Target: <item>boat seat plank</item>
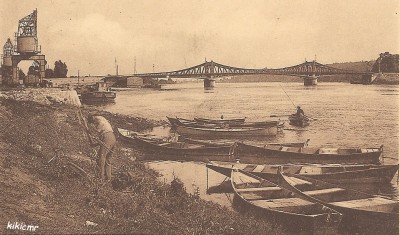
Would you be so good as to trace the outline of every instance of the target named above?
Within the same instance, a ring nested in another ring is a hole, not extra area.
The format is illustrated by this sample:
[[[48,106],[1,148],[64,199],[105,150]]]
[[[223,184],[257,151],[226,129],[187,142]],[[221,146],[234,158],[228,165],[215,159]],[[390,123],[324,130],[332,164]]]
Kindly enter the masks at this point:
[[[236,189],[237,192],[261,192],[278,191],[283,190],[279,187],[263,187],[259,188],[250,188]]]
[[[295,187],[305,185],[312,185],[312,183],[308,181],[304,180],[294,177],[286,177],[289,179],[287,180],[291,182],[288,182]]]
[[[306,147],[302,148],[301,147],[301,151],[302,153],[311,154],[317,154],[319,150],[318,148]]]
[[[278,198],[280,199],[262,200],[256,200],[252,201],[252,203],[258,206],[265,208],[270,208],[275,209],[279,208],[292,207],[297,207],[301,206],[314,205],[314,203],[309,201],[304,200],[299,198]]]
[[[244,184],[255,183],[260,183],[260,181],[251,177],[247,176],[243,174],[238,174],[236,180],[235,178],[235,183],[238,184],[242,184],[240,183]]]
[[[242,170],[250,172],[254,170],[257,166],[258,165],[248,165]]]
[[[338,154],[338,148],[320,148],[319,150],[319,154]]]
[[[318,196],[328,194],[334,194],[344,192],[347,190],[340,188],[326,188],[328,189],[324,189],[309,191],[307,191],[303,192],[307,195],[312,196]]]
[[[172,144],[168,142],[164,143],[161,143],[157,145],[159,146],[167,146]]]
[[[381,206],[393,206],[397,205],[398,207],[398,202],[392,200],[379,197],[375,197],[371,198],[361,199],[351,200],[345,201],[333,202],[330,204],[337,206],[352,208],[371,208]]]
[[[272,166],[264,165],[264,167],[262,171],[260,172],[267,173],[271,173],[276,174],[277,172],[278,167],[276,166]]]
[[[252,171],[253,172],[262,172],[264,170],[265,166],[261,165],[257,165]]]
[[[380,151],[378,150],[380,149],[361,149],[361,153],[376,152]]]
[[[273,150],[281,150],[281,146],[279,145],[264,145],[264,149],[265,148]]]
[[[304,167],[300,166],[290,166],[288,167],[283,167],[283,171],[287,173],[294,174],[298,174],[301,170]]]
[[[290,147],[282,146],[280,150],[283,151],[287,151],[289,148]]]

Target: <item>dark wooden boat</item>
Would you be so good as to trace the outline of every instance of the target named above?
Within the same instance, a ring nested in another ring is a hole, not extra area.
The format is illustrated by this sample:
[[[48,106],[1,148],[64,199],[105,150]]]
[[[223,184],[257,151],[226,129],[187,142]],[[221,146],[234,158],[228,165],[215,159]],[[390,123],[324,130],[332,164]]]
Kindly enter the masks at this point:
[[[111,91],[107,88],[107,84],[104,82],[98,82],[94,85],[86,86],[80,89],[79,90],[81,103],[90,104],[107,103],[114,102],[116,97],[116,93]]]
[[[274,125],[262,127],[231,127],[225,128],[203,127],[179,126],[176,127],[176,130],[180,135],[187,136],[206,138],[231,138],[254,137],[273,136],[277,135],[279,127],[277,121]]]
[[[305,115],[301,116],[297,116],[296,114],[293,114],[289,116],[289,124],[295,126],[304,127],[309,125],[310,123],[310,119],[306,116]]]
[[[284,124],[276,121],[271,121],[249,122],[231,122],[211,123],[199,122],[194,120],[190,120],[181,118],[175,118],[167,117],[167,118],[171,124],[172,127],[175,128],[178,126],[187,126],[191,127],[208,128],[232,128],[253,127],[265,127],[277,125],[282,125]]]
[[[80,97],[81,102],[84,103],[88,104],[95,103],[106,103],[115,102],[116,94],[115,92],[107,91],[92,91],[90,92],[86,92],[81,94]]]
[[[169,142],[165,139],[149,137],[139,133],[123,129],[118,128],[118,131],[122,140],[131,147],[142,149],[145,153],[149,153],[146,156],[151,159],[164,160],[177,160],[200,161],[220,160],[227,161],[234,161],[233,151],[232,146],[207,146],[200,144],[192,144],[185,142],[177,141],[179,142]]]
[[[398,200],[391,200],[390,198],[368,194],[357,191],[326,182],[303,176],[279,172],[280,180],[280,185],[294,192],[298,196],[304,199],[320,203],[336,210],[343,214],[343,218],[342,225],[344,230],[351,233],[372,234],[399,234],[399,204]],[[299,184],[297,180],[302,180],[304,184]]]
[[[231,170],[231,181],[235,196],[233,201],[240,207],[258,215],[264,216],[271,220],[283,224],[285,228],[291,230],[297,234],[337,234],[337,229],[341,220],[342,215],[338,212],[317,202],[312,201],[298,197],[288,189],[283,188],[276,184],[241,170]]]
[[[278,183],[278,168],[281,167],[283,171],[298,175],[303,175],[312,178],[321,180],[332,183],[343,184],[354,184],[377,183],[387,183],[391,181],[398,170],[399,165],[374,165],[370,164],[352,165],[331,164],[327,165],[312,164],[302,165],[263,165],[247,164],[227,162],[214,161],[207,164],[207,168],[211,169],[224,175],[229,177],[232,169],[239,169],[248,172],[275,183]]]
[[[336,164],[340,163],[345,164],[376,164],[380,162],[380,157],[383,150],[383,145],[378,148],[330,148],[298,147],[275,146],[271,145],[257,146],[238,142],[235,151],[236,157],[239,158],[241,163],[266,164],[303,163],[332,164]]]
[[[237,141],[229,140],[220,140],[222,139],[214,140],[209,140],[195,139],[188,137],[183,136],[179,136],[179,139],[181,139],[190,143],[201,144],[207,145],[210,146],[216,146],[227,145],[232,146]],[[268,145],[284,146],[295,147],[304,147],[308,145],[309,139],[305,140],[307,141],[301,142],[291,142],[285,143],[287,142],[281,143],[268,143]]]

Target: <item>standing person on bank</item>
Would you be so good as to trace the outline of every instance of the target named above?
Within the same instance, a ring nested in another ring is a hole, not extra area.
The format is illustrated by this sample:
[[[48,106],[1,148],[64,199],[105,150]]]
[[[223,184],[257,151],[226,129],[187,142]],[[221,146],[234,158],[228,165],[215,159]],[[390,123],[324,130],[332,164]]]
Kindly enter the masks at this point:
[[[91,146],[101,146],[98,152],[98,156],[97,163],[99,169],[100,177],[102,181],[106,180],[105,184],[111,180],[111,176],[112,160],[113,153],[116,143],[116,139],[111,125],[105,117],[98,115],[88,115],[88,123],[93,124],[98,134],[98,140],[96,137],[94,141],[89,133],[88,134],[89,141]]]

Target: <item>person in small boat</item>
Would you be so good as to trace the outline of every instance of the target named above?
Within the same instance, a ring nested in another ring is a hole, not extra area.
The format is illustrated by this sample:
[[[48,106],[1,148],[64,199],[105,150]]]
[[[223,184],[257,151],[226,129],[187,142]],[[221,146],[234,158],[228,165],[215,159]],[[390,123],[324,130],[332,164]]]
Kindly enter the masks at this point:
[[[97,163],[100,175],[99,176],[101,180],[106,182],[103,183],[107,183],[111,181],[111,173],[112,165],[111,167],[112,161],[113,153],[116,143],[116,138],[114,134],[113,129],[111,125],[107,119],[102,116],[98,115],[88,115],[88,123],[93,125],[98,135],[97,139],[93,137],[88,133],[89,142],[92,147],[101,146],[98,152],[98,156]]]
[[[298,107],[297,105],[296,117],[301,118],[305,116],[304,112],[299,105]]]

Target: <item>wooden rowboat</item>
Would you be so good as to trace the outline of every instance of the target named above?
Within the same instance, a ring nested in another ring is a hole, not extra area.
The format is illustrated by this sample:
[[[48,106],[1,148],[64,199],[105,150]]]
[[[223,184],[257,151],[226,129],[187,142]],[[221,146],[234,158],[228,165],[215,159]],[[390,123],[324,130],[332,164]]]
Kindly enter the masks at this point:
[[[298,147],[275,146],[271,145],[257,146],[238,142],[235,151],[236,157],[239,158],[241,163],[265,164],[306,163],[328,164],[331,163],[336,164],[340,163],[345,164],[375,164],[380,162],[380,157],[383,150],[383,145],[378,148],[330,148]]]
[[[90,92],[86,92],[81,94],[80,97],[81,102],[87,104],[102,103],[106,103],[115,102],[116,94],[115,92],[107,91],[94,91]]]
[[[232,169],[239,169],[248,172],[275,183],[278,183],[278,168],[282,167],[283,171],[298,175],[301,175],[316,179],[322,180],[328,182],[340,184],[354,184],[387,183],[391,181],[398,170],[399,166],[398,164],[394,165],[374,165],[370,164],[352,165],[331,164],[327,165],[312,164],[302,165],[263,165],[247,164],[227,162],[213,161],[205,166],[228,177],[229,177]]]
[[[372,234],[399,234],[399,204],[398,200],[391,200],[390,198],[367,194],[326,182],[303,176],[279,172],[280,180],[280,185],[294,191],[297,197],[323,204],[340,212],[344,215],[341,227],[346,231],[351,233]],[[303,185],[298,183],[299,179],[303,181]]]
[[[231,182],[234,193],[234,202],[238,207],[256,214],[283,224],[285,228],[293,231],[297,234],[337,234],[337,229],[341,220],[342,215],[338,212],[317,202],[312,201],[300,198],[289,190],[271,182],[241,170],[231,170]]]
[[[216,146],[227,145],[231,146],[235,144],[235,141],[231,140],[220,140],[222,139],[216,140],[209,140],[195,139],[188,137],[183,136],[179,136],[179,139],[181,139],[187,142],[197,144],[202,144],[210,146]],[[303,147],[307,146],[307,145],[310,140],[310,139],[305,140],[307,141],[301,142],[294,142],[274,143],[268,143],[268,145],[282,146],[295,147]]]
[[[208,127],[200,128],[202,127],[180,126],[176,126],[176,131],[180,134],[186,136],[190,136],[210,138],[231,138],[252,137],[273,136],[277,135],[278,129],[278,121],[274,125],[263,127],[254,127],[232,128],[212,128]]]
[[[244,123],[246,118],[244,117],[240,118],[222,119],[212,119],[199,117],[195,117],[194,119],[196,122],[209,123],[213,124],[230,123]]]
[[[289,124],[295,126],[304,127],[309,125],[310,123],[310,119],[306,116],[300,116],[300,117],[295,114],[291,114],[293,115],[290,115],[288,119],[289,119]]]
[[[231,122],[211,123],[201,122],[194,120],[190,120],[181,118],[177,118],[167,117],[167,118],[171,124],[172,127],[175,128],[178,126],[187,126],[191,127],[208,128],[233,128],[254,127],[263,127],[274,126],[278,124],[283,126],[283,123],[280,123],[276,121],[271,121],[249,122]]]
[[[147,137],[140,133],[118,128],[119,133],[121,138],[128,146],[142,150],[147,153],[146,157],[159,160],[177,160],[200,161],[220,160],[227,161],[234,161],[234,156],[232,156],[232,146],[207,146],[199,144],[192,144],[185,142],[169,142],[166,140],[158,138]]]

